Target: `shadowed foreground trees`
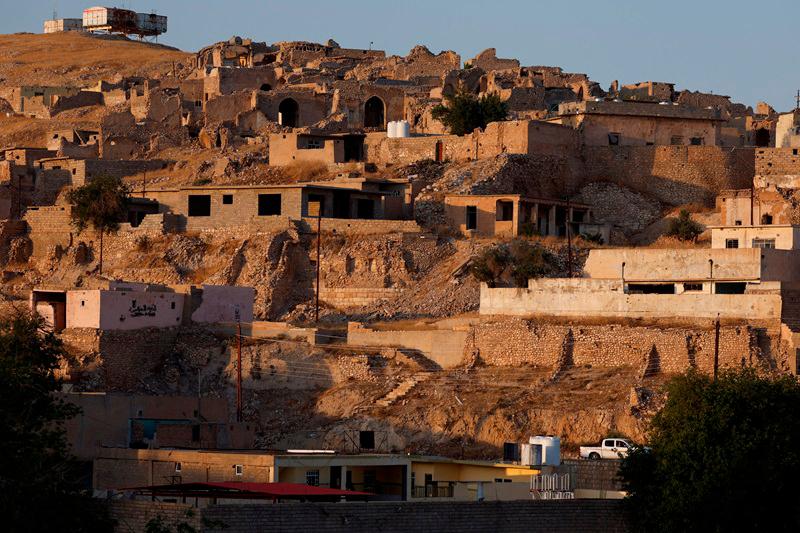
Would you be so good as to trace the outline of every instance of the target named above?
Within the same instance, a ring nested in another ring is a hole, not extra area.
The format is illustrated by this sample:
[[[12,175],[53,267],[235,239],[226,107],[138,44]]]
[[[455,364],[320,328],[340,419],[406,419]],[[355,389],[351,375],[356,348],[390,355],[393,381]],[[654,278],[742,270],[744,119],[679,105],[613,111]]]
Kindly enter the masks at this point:
[[[78,488],[79,472],[69,453],[62,422],[78,414],[78,408],[61,400],[54,395],[61,387],[54,374],[62,354],[62,344],[53,334],[42,330],[42,319],[22,313],[10,317],[0,318],[0,425],[3,432],[0,445],[0,522],[4,531],[45,531],[90,532],[110,531],[111,527],[102,506]]]
[[[716,382],[710,377],[692,372],[674,379],[668,387],[669,396],[665,406],[653,419],[650,434],[649,450],[637,449],[623,462],[621,473],[630,494],[627,501],[634,528],[640,531],[800,531],[800,386],[794,377],[767,378],[747,369],[723,372]]]
[[[446,105],[440,104],[433,108],[432,113],[433,118],[442,122],[452,134],[461,136],[473,132],[476,128],[484,129],[490,122],[506,120],[508,113],[508,105],[496,94],[491,94],[479,97],[467,91],[461,90],[455,94],[445,96]]]

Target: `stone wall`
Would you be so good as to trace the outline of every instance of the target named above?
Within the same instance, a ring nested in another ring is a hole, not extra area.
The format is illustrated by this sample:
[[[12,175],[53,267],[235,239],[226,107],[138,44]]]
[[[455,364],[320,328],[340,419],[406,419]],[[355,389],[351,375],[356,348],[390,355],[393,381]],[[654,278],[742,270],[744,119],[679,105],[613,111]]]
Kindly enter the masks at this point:
[[[478,349],[481,361],[491,366],[509,366],[534,365],[556,369],[565,362],[577,366],[588,365],[602,367],[630,366],[642,370],[647,366],[666,373],[681,373],[692,365],[702,372],[711,372],[713,366],[715,333],[713,329],[653,327],[617,325],[565,325],[538,323],[532,320],[508,319],[481,323],[474,327],[474,336],[467,341]],[[769,356],[757,349],[758,333],[752,326],[722,326],[720,333],[720,366],[739,367],[744,363],[754,365]]]
[[[750,188],[755,171],[754,148],[726,148],[710,146],[592,146],[583,148],[586,182],[597,181],[610,181],[649,195],[668,205],[679,205],[693,203],[713,204],[715,196],[723,189]]]
[[[352,235],[362,235],[383,234],[396,232],[401,233],[418,233],[422,232],[422,228],[413,220],[390,220],[368,219],[351,219],[323,218],[321,222],[323,232],[328,232]],[[306,232],[315,233],[318,223],[316,218],[312,218],[304,217],[300,226],[301,230]]]
[[[108,503],[112,515],[118,522],[115,532],[143,531],[148,520],[161,514],[170,525],[185,521],[201,532],[209,531],[207,523],[225,524],[224,530],[229,533],[317,531],[351,533],[358,531],[404,532],[409,531],[443,532],[448,531],[486,531],[527,533],[531,531],[568,532],[600,532],[611,533],[627,531],[622,502],[615,500],[534,500],[478,502],[394,502],[306,503],[214,505],[197,510],[192,518],[187,517],[188,505],[137,501],[114,500]]]
[[[351,308],[364,306],[379,300],[387,300],[396,297],[401,291],[401,289],[391,288],[334,288],[320,287],[320,301],[337,308]]]
[[[445,329],[411,330],[375,330],[367,328],[358,323],[350,322],[348,326],[347,343],[353,345],[361,346],[394,347],[403,348],[418,352],[438,365],[444,368],[451,368],[460,364],[464,357],[464,346],[469,334],[467,327],[460,330]]]
[[[755,174],[760,176],[783,175],[800,175],[800,149],[796,148],[757,148],[755,154]]]
[[[147,328],[133,331],[116,330],[102,331],[99,338],[99,349],[103,362],[103,373],[107,390],[132,390],[139,386],[141,379],[151,373],[174,351],[179,332],[179,328]]]
[[[65,249],[72,244],[73,236],[69,209],[64,206],[53,206],[47,207],[29,208],[23,217],[29,228],[29,236],[33,245],[32,255],[37,258],[45,258],[58,246]]]

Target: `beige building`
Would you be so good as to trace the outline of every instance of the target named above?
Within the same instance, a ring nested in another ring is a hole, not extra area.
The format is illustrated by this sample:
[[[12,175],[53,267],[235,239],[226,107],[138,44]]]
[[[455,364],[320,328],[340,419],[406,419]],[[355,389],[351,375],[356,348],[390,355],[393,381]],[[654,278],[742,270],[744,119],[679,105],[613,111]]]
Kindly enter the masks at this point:
[[[530,279],[527,288],[489,288],[484,284],[481,288],[480,314],[485,315],[596,317],[629,318],[634,319],[715,318],[764,321],[776,324],[795,321],[793,307],[783,305],[785,298],[794,299],[800,288],[800,276],[795,267],[798,257],[793,250],[759,249],[643,249],[592,249],[583,269],[585,277],[558,279]]]
[[[666,102],[641,102],[599,101],[571,102],[560,104],[557,117],[548,121],[572,127],[582,133],[583,141],[587,146],[702,145],[713,146],[719,144],[720,125],[723,121],[720,111],[716,109],[697,108]]]
[[[539,468],[515,464],[451,459],[432,456],[377,454],[344,455],[335,453],[280,453],[186,450],[144,450],[110,448],[101,450],[94,462],[94,487],[95,491],[114,490],[174,482],[180,483],[232,481],[269,483],[274,482],[296,483],[374,493],[379,500],[444,500],[455,501],[531,499],[531,477],[542,472]]]
[[[321,135],[294,133],[270,134],[269,143],[270,165],[275,166],[286,166],[296,162],[306,162],[321,163],[331,166],[343,163],[362,161],[364,134],[340,135]]]
[[[775,224],[775,225],[739,226],[717,226],[711,227],[712,247],[716,249],[725,248],[731,249],[738,248],[762,248],[784,250],[795,250],[800,249],[800,226]]]
[[[550,199],[531,198],[520,195],[446,195],[444,203],[445,207],[445,215],[451,228],[465,235],[514,237],[522,234],[566,237],[568,228],[572,236],[587,235],[597,235],[608,243],[610,228],[606,225],[592,222],[591,210],[589,205]]]
[[[177,326],[190,323],[222,323],[253,322],[254,289],[249,287],[203,285],[198,287],[186,285],[169,286],[111,281],[106,289],[72,290],[36,288],[30,294],[30,307],[44,318],[49,325],[56,331],[66,328],[90,328],[102,330],[130,330],[151,327],[161,328]]]

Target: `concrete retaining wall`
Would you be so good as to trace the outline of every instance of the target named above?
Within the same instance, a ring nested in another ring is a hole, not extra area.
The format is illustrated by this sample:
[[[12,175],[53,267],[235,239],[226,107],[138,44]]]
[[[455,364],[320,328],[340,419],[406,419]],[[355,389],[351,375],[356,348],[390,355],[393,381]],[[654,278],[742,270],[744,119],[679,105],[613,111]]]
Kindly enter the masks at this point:
[[[356,322],[349,322],[348,327],[348,344],[361,346],[394,347],[406,348],[417,351],[443,368],[452,368],[462,363],[464,348],[469,332],[465,330],[414,330],[382,331],[369,329]]]

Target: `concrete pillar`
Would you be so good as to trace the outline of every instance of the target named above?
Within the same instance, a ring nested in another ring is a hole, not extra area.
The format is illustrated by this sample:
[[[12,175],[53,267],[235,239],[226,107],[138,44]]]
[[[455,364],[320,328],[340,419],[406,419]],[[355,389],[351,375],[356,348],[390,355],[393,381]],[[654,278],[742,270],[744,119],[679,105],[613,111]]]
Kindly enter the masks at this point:
[[[512,224],[512,236],[516,238],[519,234],[521,224],[520,219],[520,200],[513,201]]]
[[[550,207],[548,214],[548,236],[557,236],[556,217],[556,210],[558,206],[554,205]]]
[[[347,473],[347,466],[342,464],[341,469],[340,488],[341,490],[345,490],[347,489],[346,485]]]

